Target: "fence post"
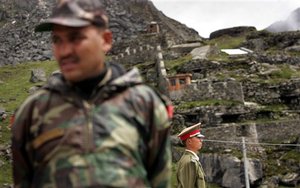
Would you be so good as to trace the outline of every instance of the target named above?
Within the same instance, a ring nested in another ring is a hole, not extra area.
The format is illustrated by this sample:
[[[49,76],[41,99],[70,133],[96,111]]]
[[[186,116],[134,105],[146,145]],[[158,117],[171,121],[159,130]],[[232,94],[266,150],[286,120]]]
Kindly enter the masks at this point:
[[[249,178],[248,171],[248,162],[246,154],[245,138],[243,136],[242,138],[242,142],[243,152],[244,164],[244,168],[245,180],[246,188],[250,188]]]

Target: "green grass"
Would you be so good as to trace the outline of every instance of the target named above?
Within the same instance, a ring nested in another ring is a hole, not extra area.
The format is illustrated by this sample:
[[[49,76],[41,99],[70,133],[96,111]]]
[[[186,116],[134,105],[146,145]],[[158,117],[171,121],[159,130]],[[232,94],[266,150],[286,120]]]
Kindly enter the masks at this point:
[[[11,115],[13,112],[29,95],[28,90],[30,87],[43,84],[44,83],[39,83],[35,84],[30,82],[31,70],[33,69],[40,68],[44,70],[48,76],[54,71],[58,69],[56,63],[52,61],[45,62],[38,62],[22,64],[15,66],[6,66],[0,67],[0,108],[4,108],[8,115]],[[0,156],[0,161],[4,161],[4,165],[0,166],[0,186],[4,184],[12,184],[12,166],[10,163],[9,159],[7,159],[3,156]],[[11,136],[11,131],[7,127],[9,123],[9,118],[5,119],[7,120],[0,122],[0,145],[5,146],[9,145]]]
[[[12,113],[16,107],[18,107],[28,96],[28,89],[33,86],[43,84],[41,83],[30,83],[31,70],[38,68],[42,68],[46,73],[48,77],[53,71],[58,69],[56,63],[52,61],[42,62],[44,63],[38,62],[21,64],[16,66],[6,66],[0,67],[0,100],[5,102],[0,103],[0,107],[3,107],[7,111]]]
[[[241,46],[242,42],[244,42],[246,38],[246,36],[233,37],[226,35],[228,36],[224,36],[210,40],[208,43],[209,45],[213,45],[219,48],[220,49],[228,49],[237,48]]]
[[[211,40],[206,43],[209,45],[214,46],[218,48],[219,50],[224,49],[233,49],[241,47],[242,43],[246,40],[246,35],[245,35],[234,37],[226,35],[226,36],[219,37]],[[230,56],[223,52],[216,54],[210,54],[208,57],[209,60],[212,61],[229,62],[233,61],[230,57]]]
[[[192,60],[192,56],[191,55],[188,55],[184,56],[175,60],[166,60],[165,62],[165,66],[167,70],[168,74],[169,75],[173,75],[177,74],[177,69],[181,67],[179,66],[185,65],[183,64],[187,63]]]
[[[145,62],[135,65],[135,67],[136,67],[142,72],[146,72],[150,69],[156,70],[155,69],[155,63],[154,63],[150,61],[146,62]],[[131,66],[129,67],[128,68],[128,69],[133,67]]]
[[[0,165],[0,187],[4,184],[11,184],[13,180],[12,179],[12,166],[9,159],[6,157],[0,155],[0,163],[4,162],[4,164],[2,165]],[[0,145],[3,147],[7,148],[10,143],[11,133],[9,129],[7,129],[7,125],[9,124],[9,120],[7,119],[4,121],[0,121]]]
[[[4,184],[12,184],[13,179],[12,178],[12,166],[10,161],[7,157],[0,155],[0,163],[5,163],[2,165],[0,165],[0,187]],[[11,133],[9,129],[7,127],[9,123],[9,120],[7,119],[4,121],[0,121],[0,145],[3,147],[7,148],[10,144],[11,137]]]
[[[22,64],[15,66],[6,66],[0,67],[0,107],[5,109],[5,110],[10,116],[18,106],[29,96],[28,89],[36,85],[40,85],[44,83],[30,83],[31,70],[38,68],[45,70],[47,77],[54,71],[58,69],[56,63],[52,61],[42,62],[38,62]],[[0,144],[6,143],[8,138],[10,137],[10,131],[6,132],[8,123],[8,119],[4,122],[0,122],[2,128],[0,133],[2,137],[0,140]]]
[[[296,52],[292,51],[294,52],[286,52],[287,54],[293,57],[299,57],[300,56],[300,52]]]
[[[4,163],[4,165],[0,167],[0,188],[1,186],[1,185],[6,184],[12,184],[13,180],[12,171],[12,166],[10,162],[2,156],[0,156],[0,161],[3,161]]]
[[[292,160],[296,161],[297,164],[300,164],[300,152],[298,151],[292,150],[288,152],[283,155],[282,158],[284,160]]]
[[[264,106],[259,110],[262,111],[266,111],[277,112],[281,112],[288,109],[288,107],[286,105],[282,104],[274,104],[272,105]]]
[[[287,65],[283,65],[280,70],[272,72],[270,75],[271,79],[291,79],[295,71],[294,71]]]
[[[195,101],[182,103],[177,106],[176,109],[182,110],[186,109],[190,109],[195,107],[204,106],[235,106],[241,104],[240,102],[236,101],[221,100],[211,99],[212,100],[200,101]]]
[[[8,128],[9,122],[9,118],[8,118],[4,121],[0,121],[0,145],[4,145],[9,143],[10,142],[11,134],[10,128],[9,130]]]
[[[265,83],[276,84],[282,83],[287,81],[293,78],[300,78],[300,71],[298,70],[291,69],[289,65],[278,65],[279,70],[272,72],[268,75],[267,74],[267,79],[266,76],[264,76],[261,77],[259,82]]]
[[[232,61],[229,56],[230,55],[225,54],[227,53],[222,52],[221,53],[215,54],[211,54],[208,56],[208,60],[213,61],[225,62],[227,63]]]
[[[293,171],[294,170],[289,167],[293,166],[297,166],[299,164],[300,160],[300,155],[299,151],[293,150],[291,150],[286,152],[280,151],[283,149],[276,146],[268,146],[270,147],[265,147],[265,150],[266,154],[264,158],[262,158],[262,160],[264,164],[264,173],[266,177],[270,177],[276,175],[277,177],[280,173],[280,175],[284,175],[288,173],[292,173]],[[279,142],[272,142],[275,144],[279,144],[283,142],[281,141],[277,141]]]
[[[281,65],[277,66],[279,69],[267,75],[255,74],[253,74],[250,79],[246,77],[242,74],[238,74],[237,75],[236,70],[244,70],[248,68],[246,66],[244,67],[230,63],[232,65],[232,69],[227,69],[226,68],[227,72],[223,68],[223,72],[218,72],[215,74],[216,78],[217,78],[221,80],[225,80],[229,78],[233,78],[241,82],[246,81],[250,81],[254,83],[263,84],[277,85],[282,83],[287,82],[291,79],[295,79],[300,78],[300,72],[299,70],[291,69],[289,66],[285,65]]]
[[[286,172],[283,168],[282,170],[282,167],[278,166],[278,164],[276,160],[272,160],[270,159],[265,163],[267,164],[264,170],[265,175],[268,176],[273,176],[281,173],[285,173]]]

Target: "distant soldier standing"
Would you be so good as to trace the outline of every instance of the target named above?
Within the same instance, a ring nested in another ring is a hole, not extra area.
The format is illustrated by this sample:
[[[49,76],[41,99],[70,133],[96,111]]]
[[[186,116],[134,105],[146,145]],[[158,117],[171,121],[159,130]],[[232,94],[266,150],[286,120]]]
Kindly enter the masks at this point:
[[[47,84],[30,97],[20,106],[14,121],[12,143],[14,183],[15,188],[25,187],[36,188],[79,188],[126,187],[130,188],[141,187],[170,187],[171,163],[169,111],[164,99],[150,88],[142,83],[141,77],[136,69],[127,72],[118,64],[105,62],[105,56],[112,46],[112,34],[108,27],[108,18],[100,4],[100,0],[61,0],[54,9],[51,17],[36,27],[36,31],[51,31],[53,53],[58,63],[61,73],[54,73]]]
[[[200,123],[184,129],[178,136],[181,140],[185,146],[186,150],[181,158],[178,163],[177,170],[177,183],[178,183],[177,187],[180,188],[205,188],[206,186],[205,179],[205,175],[202,166],[199,161],[199,157],[198,157],[197,153],[202,147],[202,140],[205,136],[200,133]]]

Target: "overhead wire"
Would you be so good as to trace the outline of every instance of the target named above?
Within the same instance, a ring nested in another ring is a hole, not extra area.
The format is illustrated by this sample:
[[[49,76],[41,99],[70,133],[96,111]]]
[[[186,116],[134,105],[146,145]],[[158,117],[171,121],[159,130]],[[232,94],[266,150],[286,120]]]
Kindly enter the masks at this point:
[[[295,147],[300,147],[300,144],[277,144],[267,143],[251,142],[245,142],[246,145],[258,145],[273,146],[280,146]],[[219,140],[215,140],[203,139],[203,142],[212,142],[219,143],[234,144],[238,144],[242,145],[242,142],[237,141],[233,141]]]

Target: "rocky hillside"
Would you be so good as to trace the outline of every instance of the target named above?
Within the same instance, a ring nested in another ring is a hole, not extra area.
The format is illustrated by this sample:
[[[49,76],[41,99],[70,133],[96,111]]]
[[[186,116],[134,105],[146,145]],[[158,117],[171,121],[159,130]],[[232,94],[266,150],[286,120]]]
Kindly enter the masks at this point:
[[[173,145],[173,158],[175,162],[180,158],[182,148],[176,135],[183,127],[202,122],[202,131],[206,138],[200,157],[208,181],[216,183],[222,187],[244,187],[244,166],[241,145],[242,138],[246,138],[251,187],[269,187],[284,186],[297,187],[300,183],[300,158],[299,147],[300,141],[299,116],[300,97],[299,92],[300,68],[299,63],[300,59],[299,32],[272,33],[265,31],[258,31],[250,27],[240,27],[221,30],[215,33],[210,40],[205,41],[205,46],[194,47],[187,52],[187,46],[170,50],[163,50],[166,71],[173,83],[180,85],[181,89],[169,87],[169,95],[175,106],[175,115],[173,119],[172,141]],[[245,46],[249,53],[242,55],[234,54],[230,55],[221,51],[225,49],[245,49]],[[153,72],[147,64],[138,66],[145,69],[146,77],[151,79],[150,72]],[[191,83],[186,86],[184,80],[187,76],[191,76]],[[175,75],[179,76],[177,80],[173,79]]]
[[[278,32],[291,31],[295,31],[300,30],[300,8],[294,10],[287,19],[282,21],[278,21],[272,24],[264,30],[266,30],[272,32]]]
[[[0,65],[15,64],[31,61],[35,61],[51,59],[52,55],[50,49],[49,34],[45,33],[34,33],[34,26],[42,19],[49,15],[54,4],[55,0],[0,0],[1,5],[0,10]],[[148,0],[129,0],[125,3],[121,0],[101,0],[105,6],[110,17],[110,26],[114,34],[114,38],[116,45],[121,42],[131,40],[144,33],[148,25],[153,21],[157,22],[161,28],[161,34],[168,40],[174,43],[181,43],[185,41],[190,41],[201,40],[197,32],[176,21],[166,17],[163,13],[156,9],[152,2]]]
[[[203,149],[199,155],[209,183],[217,184],[221,187],[244,187],[244,166],[241,144],[242,137],[246,138],[251,187],[299,187],[300,181],[300,131],[299,127],[300,121],[300,65],[300,32],[271,33],[267,31],[257,31],[252,27],[239,27],[220,30],[213,33],[209,40],[202,40],[196,32],[173,20],[166,17],[154,7],[150,1],[142,0],[135,0],[127,1],[126,5],[120,0],[109,0],[104,1],[111,16],[111,25],[118,48],[113,49],[112,55],[118,55],[125,50],[129,53],[118,60],[128,67],[137,66],[148,83],[161,83],[157,75],[157,67],[165,67],[164,72],[169,76],[180,74],[191,75],[192,82],[169,95],[172,99],[175,106],[175,115],[172,122],[173,161],[175,165],[183,149],[176,135],[182,128],[200,122],[202,123],[202,131],[206,138]],[[0,9],[1,28],[0,33],[0,63],[5,64],[47,59],[51,57],[47,34],[34,34],[32,26],[49,13],[48,8],[53,6],[53,1],[15,0],[0,0],[1,4],[20,11],[8,11],[7,7]],[[24,63],[15,67],[6,66],[0,69],[0,91],[4,91],[0,97],[0,104],[9,112],[13,110],[21,100],[21,96],[25,98],[36,84],[29,83],[30,69],[42,66],[34,64]],[[10,131],[4,128],[1,138],[5,138],[5,145],[0,146],[0,170],[5,169],[7,176],[11,176],[10,169],[11,157],[9,142]],[[158,22],[162,30],[160,35],[144,35],[146,26],[153,20]],[[221,50],[234,48],[247,48],[249,53],[245,55],[228,55]],[[154,46],[159,44],[163,46],[160,57],[155,49],[135,52],[152,41]],[[190,43],[171,48],[164,48],[171,44],[179,44],[185,42]],[[48,62],[42,64],[49,73],[55,68],[48,70]],[[164,66],[157,66],[156,62],[164,62]],[[5,179],[5,182],[9,188],[11,181]],[[15,78],[16,72],[24,76]],[[15,80],[13,85],[10,80]],[[178,80],[179,84],[184,80]]]
[[[299,111],[300,101],[300,68],[299,63],[300,52],[299,43],[296,39],[300,37],[300,32],[290,32],[275,34],[263,31],[259,32],[245,28],[245,32],[231,36],[226,35],[205,41],[205,46],[200,46],[199,49],[211,49],[199,55],[187,52],[187,48],[184,44],[180,48],[172,49],[162,48],[167,75],[186,74],[191,74],[192,83],[178,92],[176,97],[172,97],[175,108],[175,115],[172,122],[173,163],[175,168],[183,149],[176,135],[182,128],[198,122],[202,122],[202,132],[206,137],[204,147],[199,156],[207,176],[207,181],[227,188],[244,187],[244,172],[241,145],[242,137],[246,138],[251,187],[276,187],[280,186],[297,187],[300,183],[300,152],[299,148],[300,140],[300,115]],[[11,112],[30,93],[43,82],[29,83],[30,74],[32,69],[43,68],[49,75],[54,69],[54,61],[42,63],[26,63],[16,66],[5,66],[0,69],[0,104],[7,112]],[[7,119],[0,133],[0,172],[4,171],[9,179],[1,180],[9,186],[11,182],[11,155],[9,143],[10,132],[6,129]],[[148,82],[160,83],[157,77],[157,71],[154,58],[149,58],[152,54],[148,53],[132,54],[131,58],[127,57],[127,65],[133,67],[132,59],[139,59],[144,55],[144,60],[135,65],[140,69]],[[254,52],[244,55],[228,55],[222,52],[222,48],[239,48],[246,47]],[[187,47],[191,51],[195,51],[194,47]]]

